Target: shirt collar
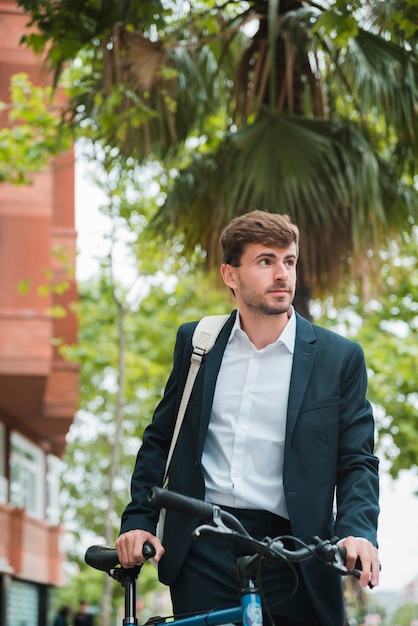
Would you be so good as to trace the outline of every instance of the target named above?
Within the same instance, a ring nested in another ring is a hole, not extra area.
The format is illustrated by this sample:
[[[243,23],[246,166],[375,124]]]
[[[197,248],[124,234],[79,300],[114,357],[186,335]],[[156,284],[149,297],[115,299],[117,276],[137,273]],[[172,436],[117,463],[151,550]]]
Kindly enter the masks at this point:
[[[296,317],[293,306],[291,305],[288,311],[288,321],[279,338],[272,344],[265,347],[267,348],[281,344],[285,346],[292,355],[294,352],[296,333]],[[228,341],[230,342],[237,333],[247,336],[241,327],[240,320],[239,309]]]

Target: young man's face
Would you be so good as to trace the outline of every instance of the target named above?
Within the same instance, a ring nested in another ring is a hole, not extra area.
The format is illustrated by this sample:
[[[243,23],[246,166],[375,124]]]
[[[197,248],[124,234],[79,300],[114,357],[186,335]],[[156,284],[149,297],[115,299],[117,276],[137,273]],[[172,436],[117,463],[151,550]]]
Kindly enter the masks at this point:
[[[238,268],[224,263],[221,268],[222,277],[226,285],[233,290],[240,310],[246,309],[266,315],[275,315],[282,314],[287,312],[294,298],[296,283],[296,271],[297,255],[296,246],[293,242],[287,248],[271,247],[256,243],[250,243],[245,246],[241,259],[241,263]]]

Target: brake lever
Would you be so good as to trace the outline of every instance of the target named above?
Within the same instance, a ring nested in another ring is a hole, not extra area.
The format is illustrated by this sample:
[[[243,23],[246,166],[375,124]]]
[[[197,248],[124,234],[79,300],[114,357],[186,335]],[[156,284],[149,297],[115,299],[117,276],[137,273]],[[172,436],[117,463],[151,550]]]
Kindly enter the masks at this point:
[[[329,540],[321,540],[316,537],[317,547],[318,553],[326,564],[331,567],[341,575],[346,576],[353,576],[358,579],[362,573],[356,569],[350,570],[346,567],[345,560],[345,550],[337,545],[337,538]]]
[[[231,529],[223,522],[221,514],[221,510],[216,504],[213,508],[213,516],[211,524],[204,524],[196,528],[193,533],[193,538],[199,537],[201,533],[206,531],[207,532],[227,534],[232,534],[236,532]]]
[[[192,534],[193,538],[199,537],[202,532],[207,532],[225,534],[234,534],[234,531],[225,526],[225,527],[214,526],[207,524],[205,524],[198,527],[194,530]]]

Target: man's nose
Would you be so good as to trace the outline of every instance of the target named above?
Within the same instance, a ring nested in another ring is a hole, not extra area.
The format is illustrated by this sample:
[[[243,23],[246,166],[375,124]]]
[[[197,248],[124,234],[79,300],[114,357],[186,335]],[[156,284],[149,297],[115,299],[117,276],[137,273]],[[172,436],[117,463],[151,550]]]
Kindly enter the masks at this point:
[[[287,280],[289,275],[288,269],[284,263],[280,262],[279,262],[275,264],[275,268],[274,275],[275,279]]]

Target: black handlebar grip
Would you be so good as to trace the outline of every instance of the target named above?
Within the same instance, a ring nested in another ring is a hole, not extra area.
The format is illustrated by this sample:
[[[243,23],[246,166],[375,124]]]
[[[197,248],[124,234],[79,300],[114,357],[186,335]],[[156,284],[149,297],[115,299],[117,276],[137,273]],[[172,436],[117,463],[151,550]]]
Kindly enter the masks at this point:
[[[98,570],[107,572],[115,567],[119,564],[119,561],[116,549],[114,547],[98,545],[93,545],[86,550],[85,557],[85,562],[90,566]]]
[[[94,545],[86,549],[85,558],[85,562],[90,566],[98,570],[107,572],[115,568],[119,563],[119,561],[116,548],[110,546]],[[155,554],[155,548],[150,542],[146,541],[143,546],[142,555],[147,559],[152,558]]]
[[[214,505],[197,499],[192,498],[164,489],[158,487],[154,487],[149,491],[148,499],[150,503],[160,508],[164,508],[194,516],[205,522],[210,523],[213,521],[213,511]]]
[[[144,557],[144,558],[148,559],[154,557],[156,553],[154,546],[149,542],[145,541],[143,545],[142,553]]]

